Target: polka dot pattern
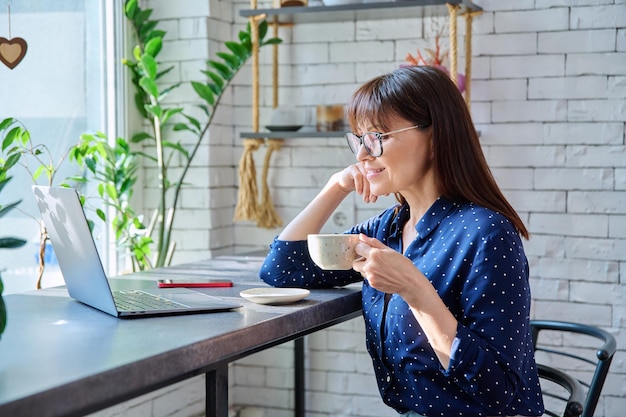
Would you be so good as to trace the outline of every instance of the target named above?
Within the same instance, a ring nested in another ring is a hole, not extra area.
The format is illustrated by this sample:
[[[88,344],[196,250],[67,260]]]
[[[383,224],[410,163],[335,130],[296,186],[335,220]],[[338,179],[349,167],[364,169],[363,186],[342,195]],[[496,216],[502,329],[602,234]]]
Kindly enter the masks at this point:
[[[405,301],[396,294],[386,296],[364,281],[362,296],[367,348],[370,353],[382,400],[400,413],[414,411],[425,416],[501,416],[511,415],[540,416],[543,412],[542,398],[533,354],[529,323],[530,305],[529,270],[521,239],[509,221],[498,213],[470,203],[457,204],[440,197],[416,225],[417,236],[404,253],[430,281],[444,302],[459,322],[448,368],[444,370]],[[345,285],[363,279],[354,271],[321,271],[310,259],[305,242],[288,242],[275,239],[259,276],[272,286],[322,288]],[[362,233],[376,238],[397,251],[402,251],[402,227],[409,218],[409,206],[396,206],[351,229],[347,233]]]

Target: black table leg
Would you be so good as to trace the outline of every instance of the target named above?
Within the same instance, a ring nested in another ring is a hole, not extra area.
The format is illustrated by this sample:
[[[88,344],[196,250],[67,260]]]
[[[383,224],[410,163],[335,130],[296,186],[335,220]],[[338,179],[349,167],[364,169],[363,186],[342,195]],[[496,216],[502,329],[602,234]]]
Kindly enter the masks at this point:
[[[294,375],[295,375],[294,382],[295,406],[294,411],[295,417],[305,417],[305,365],[304,342],[304,337],[295,339],[294,352],[294,366],[295,370]]]
[[[228,417],[228,363],[221,363],[214,369],[206,373],[206,408],[205,415],[208,417]]]

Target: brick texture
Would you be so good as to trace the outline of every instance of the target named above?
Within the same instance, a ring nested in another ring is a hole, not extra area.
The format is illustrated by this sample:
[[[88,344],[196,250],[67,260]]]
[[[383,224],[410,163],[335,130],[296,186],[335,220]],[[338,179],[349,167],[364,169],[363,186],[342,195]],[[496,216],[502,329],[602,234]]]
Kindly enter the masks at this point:
[[[485,11],[474,19],[472,111],[489,162],[501,186],[533,233],[525,248],[531,264],[531,283],[534,296],[533,317],[577,321],[601,326],[617,336],[618,352],[596,417],[620,417],[626,405],[626,371],[623,358],[626,341],[626,5],[622,0],[529,0],[513,2],[475,0]],[[408,16],[400,20],[330,22],[281,27],[278,35],[286,41],[280,48],[280,104],[300,109],[312,126],[316,104],[343,103],[362,81],[400,66],[406,53],[432,46],[432,34],[447,25],[447,18]],[[237,192],[237,166],[243,147],[237,133],[251,128],[250,68],[238,74],[190,180],[194,190],[184,194],[176,232],[182,248],[176,261],[265,248],[278,231],[261,229],[251,222],[231,223]],[[383,405],[378,395],[369,358],[364,348],[362,319],[356,319],[307,337],[307,416],[391,417],[397,414]],[[177,69],[169,76],[199,80],[203,61],[246,24],[237,11],[250,6],[246,1],[154,0],[146,2],[170,28],[163,54]],[[352,161],[341,138],[308,140],[289,139],[273,157],[269,178],[273,198],[284,222],[293,217],[333,173]],[[293,405],[292,343],[242,359],[231,366],[231,415],[243,417],[289,416]],[[104,416],[192,416],[202,412],[202,379],[198,378],[99,413]],[[271,110],[271,52],[261,50],[261,125],[268,124]],[[388,199],[371,207],[351,198],[340,209],[353,221],[362,221],[392,201]],[[193,101],[192,92],[185,90],[171,100]],[[259,168],[263,161],[263,149],[255,157]],[[155,195],[148,187],[143,194],[148,200]],[[460,38],[460,58],[465,55]],[[266,0],[258,7],[271,7]],[[181,237],[194,236],[191,243]],[[147,169],[146,178],[155,176]]]

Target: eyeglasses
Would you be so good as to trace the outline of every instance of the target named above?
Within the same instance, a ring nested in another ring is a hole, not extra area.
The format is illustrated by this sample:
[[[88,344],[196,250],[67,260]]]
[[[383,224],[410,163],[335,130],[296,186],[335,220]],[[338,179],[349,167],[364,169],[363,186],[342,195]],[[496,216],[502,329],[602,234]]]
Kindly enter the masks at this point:
[[[354,154],[357,155],[361,145],[363,145],[368,154],[373,157],[378,157],[382,155],[383,151],[382,142],[384,137],[396,133],[398,133],[416,128],[421,129],[429,126],[429,124],[425,124],[423,125],[416,125],[401,129],[385,133],[373,132],[367,132],[360,136],[351,132],[346,133],[345,136],[348,143],[349,147]]]

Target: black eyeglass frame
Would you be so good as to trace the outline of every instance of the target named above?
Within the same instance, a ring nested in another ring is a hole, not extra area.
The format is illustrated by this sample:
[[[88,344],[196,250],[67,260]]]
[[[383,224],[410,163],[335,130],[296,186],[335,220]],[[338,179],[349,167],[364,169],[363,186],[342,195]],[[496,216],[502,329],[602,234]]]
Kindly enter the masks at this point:
[[[382,142],[384,137],[395,133],[399,133],[405,131],[413,129],[422,129],[431,125],[429,124],[424,124],[422,125],[415,125],[408,127],[384,133],[376,132],[366,132],[361,135],[360,136],[352,132],[346,132],[344,135],[348,143],[350,149],[354,155],[357,155],[361,146],[363,146],[369,155],[373,157],[380,157],[383,153],[383,149]],[[369,146],[363,142],[363,138],[368,135],[374,135],[379,144],[380,152],[377,154],[373,154]],[[358,145],[350,138],[356,138],[360,141]],[[352,145],[358,146],[354,149]]]

